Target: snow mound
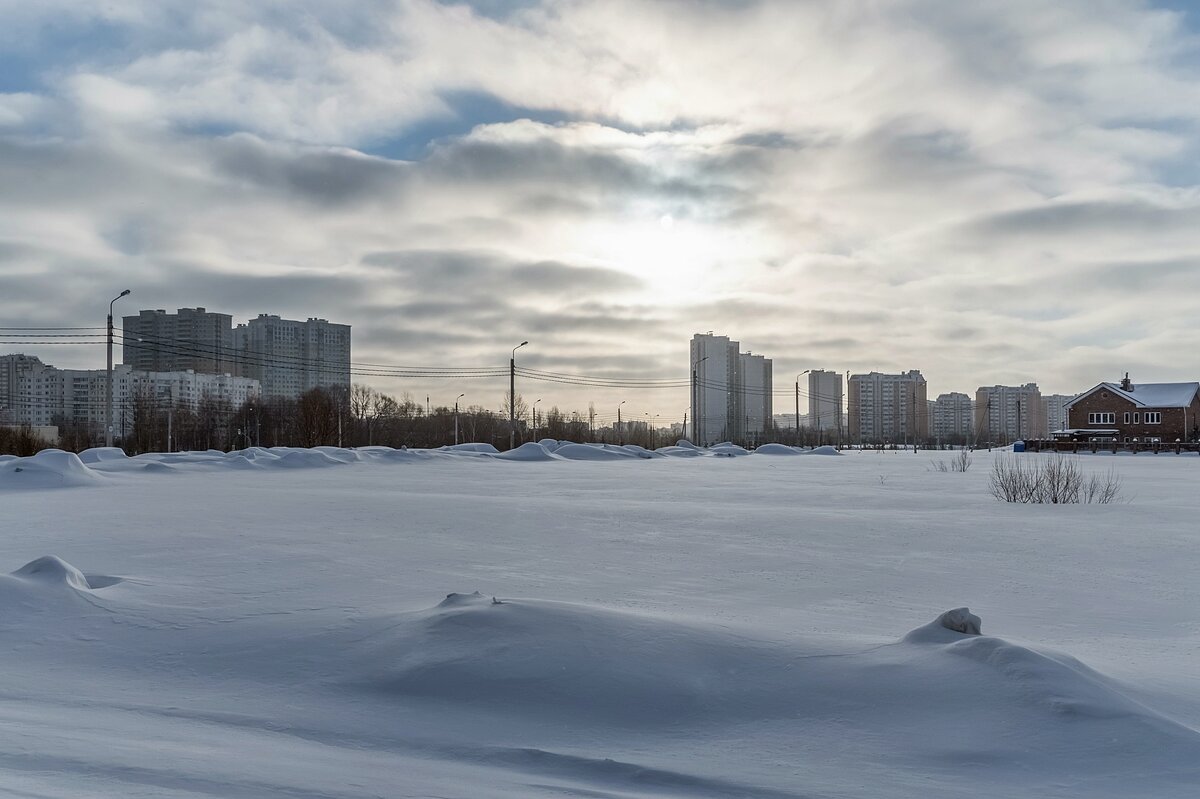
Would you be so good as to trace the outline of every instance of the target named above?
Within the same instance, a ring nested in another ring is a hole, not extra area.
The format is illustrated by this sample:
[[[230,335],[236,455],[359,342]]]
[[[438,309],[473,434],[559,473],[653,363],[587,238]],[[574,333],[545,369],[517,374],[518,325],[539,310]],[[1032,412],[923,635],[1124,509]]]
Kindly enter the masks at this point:
[[[89,485],[100,482],[103,478],[81,461],[76,454],[56,449],[46,449],[32,456],[10,460],[0,464],[0,487],[40,488]]]
[[[811,455],[832,456],[841,456],[842,454],[836,447],[829,445],[824,445],[814,448],[807,453]]]
[[[625,451],[619,451],[595,445],[572,443],[563,443],[555,452],[556,456],[570,460],[583,461],[614,461],[627,460],[638,457],[633,453]]]
[[[251,447],[244,449],[235,451],[228,453],[228,458],[233,459],[239,457],[250,462],[261,460],[274,461],[280,459],[280,454],[273,452],[269,449],[260,447]]]
[[[623,446],[623,449],[632,453],[638,457],[644,459],[660,458],[665,456],[657,452],[635,444],[628,444]]]
[[[945,611],[932,621],[907,633],[904,638],[905,641],[917,643],[943,643],[956,641],[966,636],[981,636],[981,618],[971,613],[969,608],[962,607]]]
[[[353,450],[345,448],[330,446],[317,446],[312,450],[320,452],[337,461],[344,463],[360,462],[362,459],[361,455]]]
[[[560,446],[561,442],[551,438],[543,438],[537,442],[550,451],[553,452]]]
[[[723,457],[732,457],[748,455],[750,454],[749,450],[729,442],[724,442],[710,447],[710,451],[715,455]]]
[[[688,446],[670,446],[659,448],[657,452],[667,457],[686,458],[701,457],[705,454],[700,450],[689,444]]]
[[[1048,769],[1061,760],[1064,739],[1073,747],[1118,757],[1134,748],[1144,752],[1170,751],[1165,760],[1200,755],[1200,735],[1125,696],[1120,685],[1069,657],[950,628],[979,626],[970,611],[955,609],[895,642],[773,640],[746,629],[545,600],[496,598],[476,592],[450,594],[432,609],[375,619],[372,631],[346,646],[340,683],[396,701],[429,703],[433,708],[504,714],[568,725],[589,724],[641,730],[697,723],[725,725],[780,720],[817,732],[835,718],[933,765],[966,752],[1004,752],[997,741],[1020,729],[1022,759],[1043,758]]]
[[[655,722],[708,713],[769,713],[780,681],[768,675],[786,676],[786,662],[768,648],[721,630],[582,605],[548,601],[497,598],[477,593],[451,593],[434,608],[382,621],[383,631],[366,639],[362,671],[350,680],[356,685],[389,695],[473,705],[525,715],[551,715],[620,723]]]
[[[11,573],[12,577],[49,586],[64,586],[83,591],[91,590],[92,587],[83,573],[70,564],[55,556],[43,556],[32,561]]]
[[[335,459],[328,454],[318,450],[293,450],[285,452],[275,461],[266,463],[271,466],[282,468],[319,468],[344,465],[343,461]]]
[[[946,646],[946,652],[985,666],[1003,681],[1019,689],[1038,706],[1052,714],[1069,718],[1111,719],[1124,717],[1141,718],[1168,727],[1174,724],[1120,692],[1112,681],[1069,655],[1035,649],[1015,644],[999,638],[973,636]]]
[[[499,454],[499,450],[490,443],[463,443],[456,445],[448,445],[440,448],[441,451],[452,452],[494,454]]]
[[[510,450],[493,456],[498,459],[527,462],[561,460],[556,454],[551,452],[540,444],[533,442],[527,442],[514,450]]]
[[[689,449],[698,451],[700,449],[688,439],[679,439],[675,446],[681,448],[685,449]]]
[[[97,447],[87,449],[79,453],[79,457],[82,462],[86,464],[92,464],[107,461],[122,461],[128,459],[128,457],[123,450],[117,447]]]
[[[793,447],[776,443],[770,443],[761,445],[754,450],[753,454],[766,455],[789,456],[798,455],[802,454],[799,450]]]
[[[221,464],[224,468],[235,470],[253,470],[261,467],[261,457],[257,458],[253,458],[245,453],[232,453]],[[278,461],[278,458],[273,459]]]

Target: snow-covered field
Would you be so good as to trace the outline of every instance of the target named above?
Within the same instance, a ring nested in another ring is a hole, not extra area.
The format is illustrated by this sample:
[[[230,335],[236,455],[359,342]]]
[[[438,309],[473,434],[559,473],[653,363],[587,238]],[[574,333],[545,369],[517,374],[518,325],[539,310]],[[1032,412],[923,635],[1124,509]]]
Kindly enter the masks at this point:
[[[515,453],[312,450],[118,457],[105,451],[0,460],[0,573],[0,715],[0,794],[25,797],[1194,797],[1200,794],[1200,456],[1083,456],[1085,470],[1118,470],[1128,502],[1104,506],[1027,506],[1000,504],[987,491],[991,458],[1013,455],[980,452],[967,474],[931,470],[938,453],[765,454],[723,458],[676,449],[657,459],[611,449],[563,448],[561,457],[533,444]],[[965,606],[982,618],[982,637],[931,624],[945,610]]]

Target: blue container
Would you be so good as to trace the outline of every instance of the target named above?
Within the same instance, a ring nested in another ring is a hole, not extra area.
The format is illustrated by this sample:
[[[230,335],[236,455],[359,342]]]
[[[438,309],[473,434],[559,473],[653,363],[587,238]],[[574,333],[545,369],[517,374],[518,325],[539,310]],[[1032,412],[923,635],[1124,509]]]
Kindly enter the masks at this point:
[[[1025,442],[1023,441],[1016,441],[1013,445],[1013,453],[1021,453],[1026,451]]]

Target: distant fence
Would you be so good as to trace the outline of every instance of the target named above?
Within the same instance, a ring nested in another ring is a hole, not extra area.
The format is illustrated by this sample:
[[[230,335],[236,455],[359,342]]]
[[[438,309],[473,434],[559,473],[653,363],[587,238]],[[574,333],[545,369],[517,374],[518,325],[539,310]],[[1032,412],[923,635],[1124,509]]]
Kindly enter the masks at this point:
[[[1051,440],[1025,440],[1025,452],[1061,452],[1080,453],[1121,452],[1142,453],[1200,453],[1200,442],[1153,442],[1086,441]]]

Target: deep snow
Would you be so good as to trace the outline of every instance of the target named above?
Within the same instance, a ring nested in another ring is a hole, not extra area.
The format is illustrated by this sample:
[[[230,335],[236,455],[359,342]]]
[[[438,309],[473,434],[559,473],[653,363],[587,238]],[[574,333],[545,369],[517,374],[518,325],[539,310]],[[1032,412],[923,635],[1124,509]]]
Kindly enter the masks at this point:
[[[1200,779],[1200,635],[1196,591],[1200,458],[1183,456],[1082,457],[1083,468],[1119,471],[1128,503],[1105,506],[1016,506],[997,503],[986,491],[991,458],[1043,456],[979,453],[967,474],[937,472],[937,453],[851,453],[838,457],[779,457],[796,451],[671,447],[657,453],[543,441],[502,456],[481,445],[428,451],[371,448],[188,453],[127,458],[111,450],[0,460],[0,588],[0,791],[39,796],[842,797],[1060,796],[1069,797],[1195,796]]]

